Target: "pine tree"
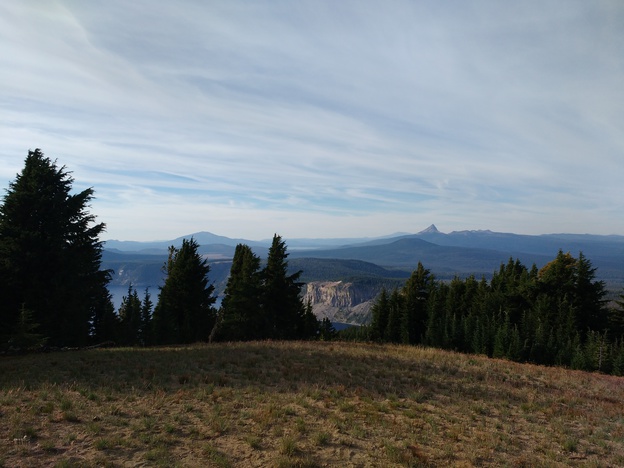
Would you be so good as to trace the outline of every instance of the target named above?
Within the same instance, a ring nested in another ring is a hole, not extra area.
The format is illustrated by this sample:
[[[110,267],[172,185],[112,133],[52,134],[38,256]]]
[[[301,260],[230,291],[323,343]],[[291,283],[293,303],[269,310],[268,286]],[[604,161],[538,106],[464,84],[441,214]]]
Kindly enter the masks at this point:
[[[22,306],[18,319],[8,344],[10,348],[22,351],[32,350],[43,347],[47,341],[47,339],[37,332],[39,325],[33,321],[33,315],[31,311]]]
[[[564,253],[560,250],[556,258],[541,269],[539,275],[540,300],[547,300],[550,304],[549,308],[542,307],[542,313],[547,312],[547,317],[542,315],[543,320],[556,329],[558,325],[557,320],[558,306],[563,300],[568,301],[575,313],[574,320],[576,329],[580,334],[583,342],[590,331],[604,332],[609,327],[609,316],[603,300],[606,292],[604,282],[595,280],[595,271],[590,262],[581,252],[577,260],[568,253]]]
[[[503,310],[509,314],[511,324],[520,322],[523,311],[531,307],[534,299],[535,280],[527,269],[518,259],[514,261],[511,257],[506,265],[501,265],[499,272],[494,274],[490,283],[489,303],[492,310]],[[534,265],[536,275],[538,270]]]
[[[576,265],[576,274],[573,306],[576,311],[576,320],[579,331],[584,335],[589,329],[601,332],[604,332],[608,327],[608,312],[605,307],[604,297],[606,293],[604,281],[595,281],[595,276],[596,270],[582,252],[579,252],[579,256]]]
[[[385,335],[390,312],[390,303],[387,291],[384,286],[371,308],[372,319],[370,327],[370,336],[371,340],[380,342],[385,340]]]
[[[424,343],[429,346],[436,347],[443,347],[444,337],[444,330],[446,319],[446,306],[450,289],[449,285],[444,283],[440,283],[433,293],[428,302],[428,319],[425,332]]]
[[[330,341],[334,339],[338,335],[332,323],[328,317],[324,317],[319,325],[319,339],[322,341]]]
[[[427,268],[426,270],[420,261],[416,269],[411,275],[402,289],[402,294],[404,297],[405,319],[405,324],[407,335],[407,342],[414,344],[418,344],[422,342],[425,332],[425,328],[428,320],[427,313],[428,307],[427,302],[435,286],[435,278]]]
[[[624,376],[624,342],[621,340],[616,340],[613,346],[613,359],[612,374],[618,376]]]
[[[140,314],[140,320],[139,343],[143,345],[147,345],[152,343],[152,321],[153,303],[151,299],[151,295],[149,292],[149,288],[146,288],[144,292],[144,296],[141,303]]]
[[[9,186],[0,209],[0,321],[5,329],[12,329],[17,322],[22,305],[32,312],[33,322],[40,324],[39,333],[49,338],[49,344],[55,346],[80,346],[88,342],[95,313],[106,307],[103,290],[110,279],[108,272],[100,270],[102,245],[98,238],[105,228],[103,223],[95,224],[95,218],[87,210],[95,192],[91,188],[72,194],[73,179],[64,167],[59,167],[37,149],[28,153],[23,170]]]
[[[518,326],[514,325],[510,335],[510,341],[508,350],[507,354],[507,358],[514,361],[522,361],[524,358],[523,354],[524,350],[523,344],[521,338]]]
[[[403,316],[402,298],[399,294],[398,289],[395,288],[392,293],[389,300],[389,307],[388,320],[384,334],[384,341],[392,343],[402,343],[402,324],[404,323]]]
[[[578,329],[575,322],[576,318],[576,313],[567,296],[559,300],[557,317],[553,325],[554,333],[554,343],[549,352],[554,354],[554,358],[553,362],[557,365],[569,365],[573,356],[574,350],[573,338]]]
[[[120,344],[130,346],[141,344],[141,330],[142,326],[141,307],[141,301],[135,288],[130,285],[126,296],[124,296],[118,313],[120,321]]]
[[[302,324],[300,328],[299,336],[303,339],[318,339],[321,331],[321,324],[314,313],[311,299],[308,299],[304,307]],[[325,335],[328,340],[329,336],[335,332],[330,321],[330,328],[326,327],[325,331],[330,333]]]
[[[541,290],[555,297],[567,295],[571,297],[574,291],[577,265],[576,259],[571,256],[569,252],[565,253],[560,249],[556,258],[544,266],[539,272],[539,278],[541,285]]]
[[[511,333],[511,327],[509,314],[505,312],[503,322],[499,325],[495,336],[492,356],[495,358],[509,358],[509,351],[511,343],[512,338]]]
[[[102,286],[96,296],[92,316],[90,335],[93,342],[99,344],[107,342],[117,343],[119,339],[119,319],[115,311],[110,291],[104,286]]]
[[[605,333],[602,333],[592,330],[587,335],[584,345],[584,359],[585,367],[583,370],[591,371],[610,372],[612,368],[612,364],[611,359],[612,355],[611,350],[611,346]]]
[[[192,237],[190,240],[184,239],[180,248],[170,247],[169,252],[169,257],[165,266],[165,272],[167,276],[165,283],[161,288],[157,304],[154,311],[154,339],[157,344],[186,343],[201,341],[207,341],[215,319],[216,314],[213,305],[216,300],[212,295],[214,289],[214,285],[209,285],[207,276],[210,270],[207,261],[201,257],[198,251],[199,245]]]
[[[531,348],[529,354],[529,360],[539,364],[546,364],[550,362],[550,357],[547,352],[547,347],[549,335],[549,328],[538,315],[531,345]]]
[[[304,305],[300,296],[301,289],[304,284],[299,281],[302,271],[289,275],[288,273],[287,250],[285,242],[275,233],[268,255],[267,263],[262,272],[262,313],[264,324],[264,337],[278,339],[295,339],[304,337]]]
[[[621,293],[615,303],[615,307],[610,308],[608,311],[608,327],[610,336],[613,341],[618,340],[622,343],[622,337],[624,337],[624,293]]]
[[[249,340],[262,338],[263,324],[260,305],[262,298],[260,266],[260,259],[248,245],[239,244],[236,248],[221,307],[213,335],[215,339],[224,340]]]

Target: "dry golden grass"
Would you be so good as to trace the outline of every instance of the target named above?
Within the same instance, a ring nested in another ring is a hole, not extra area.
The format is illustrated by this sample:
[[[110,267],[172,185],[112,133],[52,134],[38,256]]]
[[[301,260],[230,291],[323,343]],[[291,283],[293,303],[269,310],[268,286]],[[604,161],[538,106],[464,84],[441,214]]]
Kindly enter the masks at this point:
[[[272,466],[276,467],[421,466],[624,466],[624,378],[513,363],[423,348],[323,342],[254,342],[146,349],[107,349],[0,358],[0,466],[13,467],[49,466]]]

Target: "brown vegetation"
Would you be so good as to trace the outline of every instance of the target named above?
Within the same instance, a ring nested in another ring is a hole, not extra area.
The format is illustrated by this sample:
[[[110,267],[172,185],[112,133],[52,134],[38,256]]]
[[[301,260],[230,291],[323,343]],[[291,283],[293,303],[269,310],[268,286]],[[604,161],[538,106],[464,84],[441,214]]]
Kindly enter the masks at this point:
[[[624,466],[624,378],[521,364],[418,347],[324,342],[253,342],[161,348],[105,349],[0,358],[0,466],[13,467],[47,466],[277,466],[608,466]]]

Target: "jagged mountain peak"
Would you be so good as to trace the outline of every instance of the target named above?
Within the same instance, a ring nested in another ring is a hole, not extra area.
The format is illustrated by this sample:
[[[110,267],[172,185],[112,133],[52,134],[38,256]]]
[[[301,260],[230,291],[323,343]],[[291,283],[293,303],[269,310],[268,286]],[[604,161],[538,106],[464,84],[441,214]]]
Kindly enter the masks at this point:
[[[418,233],[419,234],[436,233],[440,233],[440,232],[435,225],[436,224],[431,224],[430,226],[423,230]]]

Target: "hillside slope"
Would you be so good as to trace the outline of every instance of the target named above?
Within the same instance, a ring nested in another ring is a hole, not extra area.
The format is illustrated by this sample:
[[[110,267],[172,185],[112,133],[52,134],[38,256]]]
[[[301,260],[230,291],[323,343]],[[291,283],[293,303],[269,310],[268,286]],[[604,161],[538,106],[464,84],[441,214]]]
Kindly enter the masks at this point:
[[[328,342],[252,342],[149,349],[105,349],[0,358],[1,417],[0,434],[0,466],[22,467],[39,466],[221,466],[391,467],[410,466],[624,466],[624,382],[622,378],[514,363],[423,348]]]

